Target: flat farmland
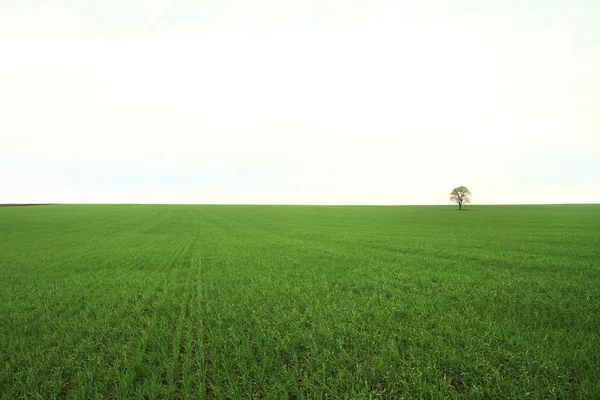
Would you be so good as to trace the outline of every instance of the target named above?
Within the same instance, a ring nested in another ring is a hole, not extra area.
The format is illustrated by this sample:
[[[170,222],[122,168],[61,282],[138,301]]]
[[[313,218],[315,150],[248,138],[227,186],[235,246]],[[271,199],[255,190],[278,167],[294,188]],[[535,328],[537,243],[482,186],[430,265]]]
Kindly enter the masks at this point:
[[[53,205],[41,207],[0,207],[0,390],[2,398],[391,398],[600,398],[600,205],[515,206],[473,206],[461,213],[449,206],[380,207],[342,206]]]

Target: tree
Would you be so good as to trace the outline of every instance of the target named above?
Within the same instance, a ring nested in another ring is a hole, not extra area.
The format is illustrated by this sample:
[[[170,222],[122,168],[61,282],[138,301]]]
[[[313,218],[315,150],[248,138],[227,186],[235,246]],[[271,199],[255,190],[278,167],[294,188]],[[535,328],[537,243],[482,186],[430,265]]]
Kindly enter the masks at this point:
[[[460,186],[453,189],[450,195],[450,201],[454,203],[458,204],[460,211],[462,209],[462,205],[465,204],[470,203],[471,197],[471,193],[466,186]]]

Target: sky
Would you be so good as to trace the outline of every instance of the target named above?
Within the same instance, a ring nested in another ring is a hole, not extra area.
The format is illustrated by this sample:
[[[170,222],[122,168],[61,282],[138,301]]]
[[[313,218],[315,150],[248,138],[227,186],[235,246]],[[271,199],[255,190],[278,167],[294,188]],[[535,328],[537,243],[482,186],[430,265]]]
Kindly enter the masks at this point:
[[[371,204],[449,204],[449,192],[462,184],[472,190],[472,204],[600,203],[600,3],[596,0],[451,0],[400,1],[396,0],[255,0],[249,1],[123,0],[1,0],[0,5],[0,202],[110,203]]]

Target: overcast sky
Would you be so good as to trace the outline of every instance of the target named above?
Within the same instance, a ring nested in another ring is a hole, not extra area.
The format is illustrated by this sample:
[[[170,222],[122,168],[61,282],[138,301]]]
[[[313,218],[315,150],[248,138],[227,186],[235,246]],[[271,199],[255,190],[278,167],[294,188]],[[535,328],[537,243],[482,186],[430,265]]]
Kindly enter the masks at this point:
[[[1,0],[0,9],[0,202],[284,203],[301,204],[448,204],[448,194],[454,186],[465,185],[473,191],[473,204],[600,202],[600,3],[596,0],[456,0],[448,1],[322,0],[302,1],[132,0],[81,1],[77,0]]]

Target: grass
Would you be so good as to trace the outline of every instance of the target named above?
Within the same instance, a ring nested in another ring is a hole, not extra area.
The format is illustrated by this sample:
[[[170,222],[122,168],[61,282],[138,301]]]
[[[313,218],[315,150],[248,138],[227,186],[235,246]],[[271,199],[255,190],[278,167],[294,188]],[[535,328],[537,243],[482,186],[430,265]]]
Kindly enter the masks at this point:
[[[58,205],[0,209],[0,383],[2,398],[470,398],[600,398],[600,205],[528,206],[471,206],[469,212],[458,212],[452,207],[182,206],[143,205]]]

